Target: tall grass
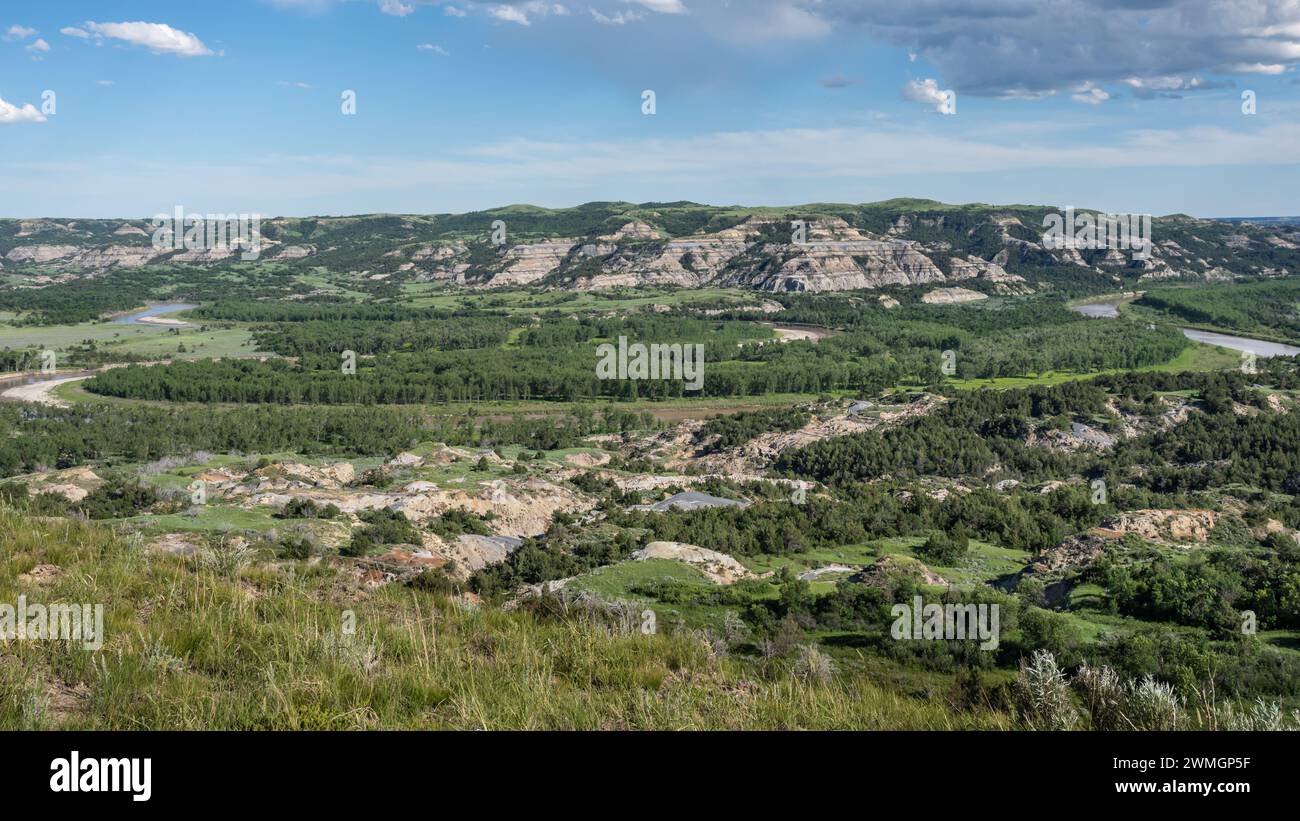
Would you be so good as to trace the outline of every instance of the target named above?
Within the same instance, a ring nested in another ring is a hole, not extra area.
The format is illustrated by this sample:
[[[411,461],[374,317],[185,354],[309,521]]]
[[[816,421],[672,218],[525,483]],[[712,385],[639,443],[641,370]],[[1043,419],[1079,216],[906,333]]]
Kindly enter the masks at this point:
[[[286,562],[216,547],[192,557],[149,553],[139,537],[117,535],[101,526],[62,520],[36,520],[0,509],[0,601],[104,603],[106,640],[94,654],[77,642],[23,641],[0,642],[0,729],[361,729],[388,728],[469,729],[944,729],[1004,727],[1008,719],[999,713],[954,711],[943,699],[924,700],[886,691],[860,673],[838,672],[827,680],[762,670],[743,658],[718,658],[698,636],[624,634],[592,622],[477,606],[395,584],[369,589],[345,566]],[[62,571],[44,583],[17,579],[40,563],[57,565]]]

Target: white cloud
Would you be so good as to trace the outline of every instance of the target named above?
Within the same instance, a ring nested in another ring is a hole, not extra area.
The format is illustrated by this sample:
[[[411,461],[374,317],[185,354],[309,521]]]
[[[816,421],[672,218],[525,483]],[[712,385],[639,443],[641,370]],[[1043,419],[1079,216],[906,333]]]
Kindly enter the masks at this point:
[[[525,12],[515,6],[498,5],[489,8],[488,13],[493,17],[503,21],[516,23],[526,26],[531,25],[530,21]]]
[[[605,25],[623,25],[644,19],[644,15],[636,11],[620,11],[610,15],[606,15],[592,7],[590,13],[596,22]]]
[[[299,81],[295,82],[280,80],[276,84],[285,87],[289,87],[301,89],[312,89],[311,85],[307,83]]]
[[[687,10],[680,0],[622,0],[626,3],[633,3],[638,4],[654,12],[666,14],[684,14]]]
[[[102,79],[94,81],[96,84],[102,86],[110,86],[114,85],[114,80],[106,80]]]
[[[1075,88],[1071,98],[1077,102],[1092,105],[1098,105],[1110,99],[1111,95],[1106,91],[1089,82]]]
[[[1228,88],[1232,86],[1232,82],[1218,81],[1207,81],[1195,76],[1187,77],[1176,75],[1166,75],[1164,76],[1141,77],[1135,76],[1125,78],[1122,82],[1133,89],[1133,95],[1141,99],[1168,98],[1178,99],[1183,96],[1182,92],[1194,92]]]
[[[6,33],[5,39],[23,39],[38,33],[36,29],[15,24],[9,27]]]
[[[1123,82],[1134,88],[1155,91],[1190,90],[1199,86],[1201,82],[1199,78],[1195,77],[1186,78],[1181,76],[1173,75],[1169,76],[1143,77],[1136,76],[1125,78]]]
[[[210,56],[214,53],[194,34],[181,31],[166,24],[143,22],[115,22],[101,23],[90,21],[84,24],[87,30],[101,36],[143,46],[157,53],[168,53],[186,57],[199,56]]]
[[[0,99],[0,125],[6,124],[29,123],[46,122],[46,117],[30,103],[20,107]]]
[[[568,16],[572,13],[567,6],[557,3],[549,3],[542,0],[528,0],[512,4],[495,4],[488,7],[487,11],[490,16],[503,21],[516,23],[525,26],[531,25],[533,17],[562,16]],[[454,16],[464,16],[462,12]]]
[[[385,14],[401,17],[407,16],[415,11],[415,6],[405,4],[397,0],[381,0],[380,7],[380,11]]]
[[[82,39],[88,39],[91,35],[86,31],[76,27],[68,27],[60,28],[60,33],[65,35]]]
[[[1300,0],[893,0],[596,0],[575,6],[598,24],[617,25],[633,22],[633,14],[691,17],[692,27],[718,40],[748,47],[765,40],[814,40],[836,32],[850,49],[858,36],[865,48],[870,40],[893,44],[960,94],[1019,99],[1040,99],[1055,93],[1070,93],[1085,81],[1104,88],[1132,76],[1235,74],[1277,74],[1300,67]],[[494,19],[529,26],[544,17],[563,15],[554,0],[449,0],[456,5],[439,4],[448,16],[484,13]],[[345,0],[262,0],[281,7],[316,10],[340,6]],[[432,4],[435,0],[369,0],[404,8]],[[1061,47],[1062,31],[1070,33],[1071,47]]]
[[[923,80],[911,80],[902,87],[902,95],[904,99],[933,106],[937,112],[946,113],[945,107],[952,92],[940,89],[936,80],[932,78],[927,78]]]
[[[1267,74],[1272,75],[1281,74],[1286,71],[1286,64],[1267,64],[1255,62],[1257,63],[1235,63],[1221,67],[1221,70],[1227,73]]]
[[[442,46],[434,44],[424,43],[415,47],[419,50],[432,52],[442,56],[449,56],[449,52]]]
[[[38,38],[32,43],[26,46],[26,50],[34,52],[48,52],[50,49],[49,43],[42,38]]]
[[[1021,96],[1068,90],[1086,81],[1098,85],[1139,77],[1205,73],[1271,73],[1300,64],[1300,3],[1290,0],[931,0],[900,2],[896,0],[795,0],[799,5],[844,29],[856,28],[868,36],[918,54],[961,94],[1002,97],[1013,91]],[[1069,33],[1069,47],[1062,47],[1062,32]],[[1149,96],[1166,96],[1174,92],[1152,91]]]

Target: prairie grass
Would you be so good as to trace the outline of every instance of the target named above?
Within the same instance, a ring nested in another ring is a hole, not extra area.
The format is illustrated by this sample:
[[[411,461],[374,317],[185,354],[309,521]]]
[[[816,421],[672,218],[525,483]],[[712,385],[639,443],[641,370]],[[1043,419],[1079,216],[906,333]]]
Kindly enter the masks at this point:
[[[0,602],[104,603],[105,642],[95,653],[78,642],[35,640],[0,642],[0,729],[647,729],[943,729],[1007,727],[1003,713],[955,711],[944,699],[921,699],[887,691],[862,673],[843,672],[817,682],[741,657],[717,657],[697,634],[623,634],[594,622],[477,605],[396,584],[367,588],[350,565],[288,563],[218,544],[194,556],[151,553],[140,536],[121,536],[100,525],[66,520],[40,520],[0,509]],[[18,580],[38,565],[56,565],[60,571],[41,580]]]

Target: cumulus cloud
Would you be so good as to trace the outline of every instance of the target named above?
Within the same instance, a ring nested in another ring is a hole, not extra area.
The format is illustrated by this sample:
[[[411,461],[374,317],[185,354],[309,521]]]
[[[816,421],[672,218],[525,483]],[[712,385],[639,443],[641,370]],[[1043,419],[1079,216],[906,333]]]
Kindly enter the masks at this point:
[[[544,17],[549,15],[560,16],[567,16],[571,13],[567,6],[556,3],[548,3],[541,0],[527,0],[527,2],[512,4],[497,4],[487,7],[488,14],[497,19],[507,22],[511,22],[526,26],[532,25],[530,15]]]
[[[525,12],[517,7],[505,5],[499,5],[488,8],[488,13],[495,18],[503,21],[517,23],[521,25],[527,26],[531,24]]]
[[[1091,105],[1098,105],[1110,99],[1110,93],[1096,86],[1089,82],[1077,87],[1073,90],[1072,99],[1078,102]]]
[[[33,104],[26,104],[20,107],[9,103],[0,98],[0,125],[9,124],[46,122],[46,118]]]
[[[588,0],[584,17],[589,24],[620,26],[650,17],[689,18],[692,28],[731,44],[749,46],[766,41],[813,41],[835,35],[850,48],[854,39],[895,45],[912,59],[932,66],[938,80],[960,94],[1031,100],[1058,94],[1082,95],[1080,102],[1096,105],[1127,79],[1284,73],[1300,64],[1300,3],[1295,0],[907,0],[593,0]],[[444,14],[460,17],[473,13],[523,26],[568,13],[568,7],[539,0],[455,0],[455,5],[441,4]],[[279,6],[314,10],[342,0],[265,0]],[[376,0],[382,7],[415,8],[432,0]],[[1133,90],[1137,97],[1177,96],[1185,90]]]
[[[417,50],[427,51],[435,53],[442,56],[449,56],[449,52],[442,46],[434,44],[425,43],[417,46]]]
[[[1069,0],[918,0],[902,3],[891,0],[797,0],[803,8],[843,27],[856,27],[872,38],[888,42],[925,58],[958,93],[989,96],[1030,95],[1073,88],[1086,81],[1098,86],[1132,77],[1147,78],[1204,73],[1274,72],[1300,62],[1300,4],[1290,0]]]
[[[186,57],[201,56],[210,56],[214,54],[196,35],[178,30],[166,24],[143,22],[112,22],[102,23],[89,21],[84,24],[85,29],[99,36],[145,47],[156,53],[168,53]]]
[[[902,87],[902,95],[904,99],[933,106],[936,112],[943,113],[951,113],[947,107],[952,91],[940,89],[937,80],[930,78],[920,80],[911,80]]]
[[[42,38],[38,38],[32,43],[25,47],[27,51],[44,53],[49,51],[50,47],[47,41]]]
[[[401,17],[407,16],[415,11],[415,7],[395,0],[381,0],[380,7],[380,11],[385,14]]]
[[[36,29],[16,24],[12,24],[6,31],[5,39],[24,39],[38,33]]]
[[[68,26],[60,29],[60,33],[62,34],[80,39],[88,39],[91,35],[85,30],[75,27]]]

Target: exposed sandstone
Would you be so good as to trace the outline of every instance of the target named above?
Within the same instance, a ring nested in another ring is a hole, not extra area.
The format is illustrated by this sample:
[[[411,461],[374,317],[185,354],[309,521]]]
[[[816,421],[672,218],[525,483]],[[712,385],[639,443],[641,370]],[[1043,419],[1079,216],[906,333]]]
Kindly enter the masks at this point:
[[[984,300],[988,298],[986,294],[960,287],[952,287],[950,288],[938,288],[928,292],[921,297],[921,301],[927,304],[958,304]]]

